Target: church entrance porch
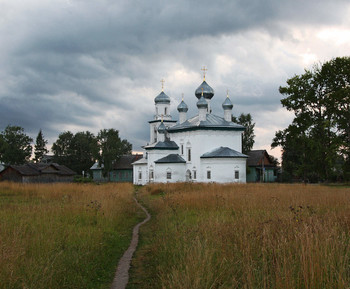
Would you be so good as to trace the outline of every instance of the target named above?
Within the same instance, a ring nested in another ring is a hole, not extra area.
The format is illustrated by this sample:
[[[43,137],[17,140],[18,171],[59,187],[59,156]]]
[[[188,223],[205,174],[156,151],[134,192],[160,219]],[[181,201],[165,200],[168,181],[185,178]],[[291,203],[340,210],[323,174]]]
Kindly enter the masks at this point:
[[[192,171],[188,170],[186,172],[186,182],[190,182],[192,179],[191,172]]]

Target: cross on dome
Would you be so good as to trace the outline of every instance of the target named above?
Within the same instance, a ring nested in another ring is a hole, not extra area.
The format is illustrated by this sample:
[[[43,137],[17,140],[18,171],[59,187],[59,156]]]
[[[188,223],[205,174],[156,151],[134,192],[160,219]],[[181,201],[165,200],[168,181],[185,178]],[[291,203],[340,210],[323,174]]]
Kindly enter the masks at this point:
[[[162,83],[162,91],[164,91],[164,84],[165,80],[163,79],[162,78],[160,82]]]
[[[208,70],[204,65],[201,69],[203,72],[203,78],[205,82],[205,76],[207,70]]]

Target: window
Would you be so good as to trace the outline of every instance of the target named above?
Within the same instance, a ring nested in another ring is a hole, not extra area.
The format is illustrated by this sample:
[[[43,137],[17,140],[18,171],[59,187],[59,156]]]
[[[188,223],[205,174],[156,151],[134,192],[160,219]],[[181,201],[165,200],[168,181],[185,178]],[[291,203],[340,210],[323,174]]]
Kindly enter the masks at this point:
[[[154,142],[157,142],[157,129],[158,128],[154,127]]]
[[[237,169],[235,172],[235,178],[236,180],[239,179],[239,172]]]
[[[193,179],[196,179],[196,170],[193,170]]]
[[[185,154],[184,153],[184,147],[182,143],[181,145],[181,155]]]
[[[140,170],[138,174],[138,179],[141,180],[142,178],[142,172]]]
[[[165,107],[164,112],[165,117],[167,114],[167,107]]]
[[[188,148],[188,160],[190,163],[191,159],[191,150],[192,149]]]
[[[153,179],[154,177],[154,173],[152,169],[150,172],[150,179]]]
[[[209,169],[207,172],[207,179],[211,179],[211,172]]]
[[[166,178],[169,179],[171,179],[171,172],[167,172]]]

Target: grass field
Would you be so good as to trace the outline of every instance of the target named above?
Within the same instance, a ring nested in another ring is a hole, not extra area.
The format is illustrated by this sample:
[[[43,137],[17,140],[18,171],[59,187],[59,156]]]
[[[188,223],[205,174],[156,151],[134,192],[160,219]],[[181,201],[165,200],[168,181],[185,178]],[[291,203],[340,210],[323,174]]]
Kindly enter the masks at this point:
[[[23,185],[0,182],[0,288],[31,288],[35,289],[48,288],[109,288],[113,278],[118,260],[129,245],[132,228],[144,215],[136,206],[132,198],[133,188],[132,184],[85,185],[81,184]]]
[[[189,184],[174,184],[172,185],[152,185],[141,188],[138,193],[139,198],[150,210],[153,216],[150,222],[141,228],[140,246],[132,263],[130,289],[149,288],[179,288],[183,289],[210,288],[350,288],[350,188],[304,185],[253,184],[243,185]]]

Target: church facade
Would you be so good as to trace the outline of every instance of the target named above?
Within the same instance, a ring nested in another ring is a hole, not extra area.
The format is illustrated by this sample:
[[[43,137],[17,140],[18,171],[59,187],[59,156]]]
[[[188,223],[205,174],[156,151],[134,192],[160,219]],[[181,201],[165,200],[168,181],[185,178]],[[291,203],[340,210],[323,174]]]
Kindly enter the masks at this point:
[[[204,76],[203,82],[195,91],[195,95],[198,99],[197,104],[198,114],[190,118],[187,117],[188,107],[183,99],[177,108],[179,115],[179,121],[173,120],[170,114],[170,97],[165,94],[163,90],[154,100],[155,104],[155,114],[153,120],[149,121],[150,129],[150,142],[142,148],[146,151],[143,158],[133,163],[133,184],[144,185],[149,183],[184,182],[191,182],[246,183],[246,166],[247,156],[242,153],[242,134],[246,128],[242,126],[232,122],[232,110],[233,106],[228,95],[223,99],[221,116],[213,114],[211,108],[211,102],[215,92],[207,83]]]

